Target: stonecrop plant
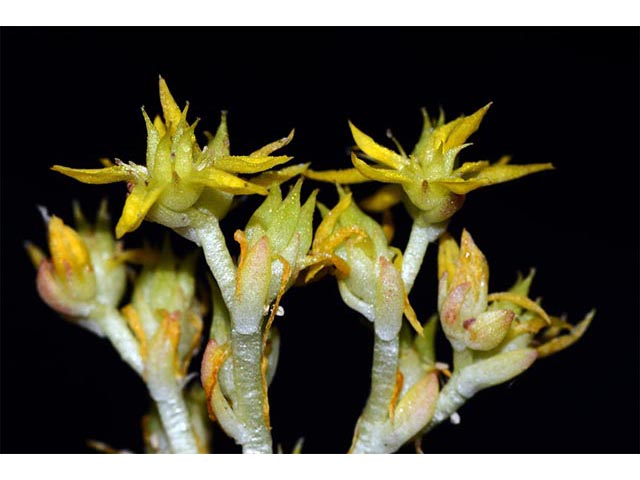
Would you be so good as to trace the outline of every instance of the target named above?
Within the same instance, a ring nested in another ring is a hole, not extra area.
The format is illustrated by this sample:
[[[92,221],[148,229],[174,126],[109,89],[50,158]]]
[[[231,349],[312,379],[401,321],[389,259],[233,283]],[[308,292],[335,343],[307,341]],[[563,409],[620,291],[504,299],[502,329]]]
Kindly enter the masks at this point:
[[[63,318],[109,340],[117,352],[147,386],[151,406],[142,423],[147,453],[209,453],[213,421],[247,453],[272,453],[268,389],[277,369],[280,338],[274,320],[284,314],[281,299],[293,285],[313,290],[313,282],[334,277],[343,303],[372,323],[374,338],[370,393],[354,430],[350,453],[390,453],[413,441],[419,451],[422,437],[447,418],[456,423],[459,409],[481,390],[506,382],[530,368],[535,361],[567,348],[583,335],[593,318],[593,311],[576,325],[546,312],[538,300],[528,297],[535,271],[519,278],[508,291],[490,291],[488,262],[468,230],[458,240],[447,233],[447,225],[473,190],[554,168],[550,163],[515,165],[506,156],[494,163],[478,161],[460,163],[458,156],[491,106],[447,122],[442,111],[436,120],[423,111],[424,128],[410,155],[394,140],[397,151],[384,147],[349,122],[355,145],[351,169],[318,171],[303,163],[285,166],[293,157],[273,153],[291,143],[294,132],[247,155],[232,154],[224,111],[216,132],[202,145],[194,133],[198,122],[188,122],[188,105],[181,109],[161,77],[159,83],[162,114],[152,119],[142,110],[147,132],[146,161],[139,163],[103,160],[104,168],[78,169],[55,165],[52,170],[88,184],[126,182],[128,193],[114,232],[104,201],[93,224],[86,219],[78,204],[74,204],[75,229],[42,208],[47,229],[49,254],[29,242],[26,248],[37,271],[36,286],[42,300]],[[433,293],[435,313],[425,322],[417,317],[409,297],[429,244],[438,241],[438,291]],[[195,244],[194,253],[179,259],[167,240],[162,247],[125,248],[122,237],[139,228],[145,220],[164,226]],[[242,215],[237,199],[246,195],[261,195],[265,199],[233,237],[241,252],[235,260],[227,247],[221,223],[227,214]],[[391,209],[401,202],[413,221],[406,248],[394,247]],[[349,185],[374,181],[382,184],[375,194],[357,202]],[[200,286],[196,277],[197,249],[202,249],[212,276]],[[435,352],[435,338],[441,330],[453,352]],[[337,191],[337,202],[327,207],[316,199],[327,192]],[[302,194],[303,178],[321,185],[305,199]],[[197,352],[203,351],[201,365],[192,364]],[[284,195],[281,185],[296,180]],[[322,219],[313,227],[316,208]],[[96,449],[112,450],[96,442]],[[475,234],[482,246],[482,233]]]

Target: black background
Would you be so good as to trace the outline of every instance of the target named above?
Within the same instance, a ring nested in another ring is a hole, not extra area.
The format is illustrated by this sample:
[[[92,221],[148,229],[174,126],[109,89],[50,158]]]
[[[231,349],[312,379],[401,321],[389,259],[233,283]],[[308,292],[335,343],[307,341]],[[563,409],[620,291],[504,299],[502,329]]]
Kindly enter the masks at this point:
[[[144,163],[145,131],[139,107],[158,112],[157,75],[163,74],[179,104],[189,99],[191,118],[202,117],[200,131],[216,129],[220,109],[228,110],[233,153],[245,154],[295,128],[297,136],[286,152],[321,169],[349,165],[346,150],[351,144],[347,118],[382,142],[387,127],[410,150],[421,128],[421,105],[435,112],[441,105],[451,118],[495,101],[471,147],[462,153],[464,160],[491,159],[509,152],[517,163],[553,162],[558,169],[471,193],[449,228],[456,236],[467,227],[491,264],[491,291],[507,289],[518,270],[538,269],[531,295],[544,297],[545,309],[577,321],[593,306],[599,311],[588,333],[576,346],[538,363],[516,380],[480,394],[461,410],[461,425],[444,424],[424,439],[426,452],[639,452],[638,345],[638,161],[638,29],[449,28],[389,29],[230,29],[51,29],[3,28],[2,33],[2,196],[1,451],[6,452],[88,452],[85,439],[98,439],[119,448],[142,450],[139,421],[147,407],[145,388],[102,339],[61,320],[37,298],[33,270],[21,245],[26,238],[45,246],[45,231],[35,205],[43,205],[70,222],[72,198],[78,199],[91,212],[104,195],[110,199],[112,213],[117,216],[124,200],[124,185],[86,186],[47,170],[53,164],[89,168],[103,155]],[[342,452],[348,449],[353,428],[367,395],[372,336],[366,325],[341,303],[334,280],[327,280],[306,289],[289,291],[283,302],[288,314],[277,322],[283,336],[279,369],[270,391],[274,441],[290,451],[297,438],[304,435],[306,452]],[[431,249],[411,297],[422,320],[435,309],[435,250]],[[165,231],[148,223],[126,239],[128,246],[140,245],[143,234],[159,244]],[[228,233],[243,225],[258,199],[252,199],[223,225]],[[409,225],[407,215],[398,210],[396,245],[405,246]],[[240,451],[217,429],[213,446],[219,453]],[[336,201],[329,187],[320,196],[329,205]],[[449,352],[441,338],[440,360],[448,361]],[[191,247],[174,236],[177,250]]]

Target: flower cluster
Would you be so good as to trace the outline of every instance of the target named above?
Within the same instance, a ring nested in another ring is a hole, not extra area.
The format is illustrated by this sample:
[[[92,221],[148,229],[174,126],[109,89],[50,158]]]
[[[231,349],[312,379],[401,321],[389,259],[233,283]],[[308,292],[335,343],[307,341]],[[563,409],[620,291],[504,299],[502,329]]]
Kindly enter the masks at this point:
[[[469,191],[554,168],[548,163],[513,166],[507,156],[492,164],[487,161],[459,162],[458,155],[479,126],[490,105],[446,123],[443,112],[434,120],[423,110],[424,128],[410,155],[396,142],[397,151],[384,147],[349,122],[356,148],[351,156],[352,169],[313,171],[306,162],[282,168],[293,157],[271,154],[291,143],[294,132],[247,155],[231,155],[225,111],[216,132],[201,147],[195,132],[198,121],[188,123],[188,104],[181,109],[160,77],[161,115],[152,120],[142,109],[148,135],[145,164],[104,161],[104,169],[77,169],[56,165],[52,169],[87,184],[126,182],[128,194],[113,236],[104,203],[93,227],[75,207],[77,231],[45,213],[51,258],[30,243],[26,246],[37,271],[36,287],[43,300],[63,317],[106,337],[147,386],[152,405],[143,422],[146,452],[201,453],[209,450],[210,418],[249,453],[273,452],[268,391],[278,365],[280,337],[273,321],[284,314],[281,299],[293,285],[308,285],[326,276],[334,276],[343,302],[372,323],[374,343],[370,394],[354,431],[351,453],[391,453],[409,441],[420,438],[446,418],[456,418],[457,411],[479,391],[509,380],[529,368],[535,360],[567,348],[583,335],[593,318],[593,311],[575,326],[546,312],[529,294],[533,273],[519,279],[509,291],[489,293],[489,264],[466,229],[459,244],[446,231],[449,219],[461,208]],[[118,239],[140,227],[144,219],[164,225],[201,247],[211,272],[210,289],[197,288],[196,253],[179,260],[166,242],[162,249],[125,250]],[[437,312],[426,322],[419,321],[409,297],[428,246],[439,238]],[[234,197],[256,194],[266,197],[233,236],[240,252],[233,257],[220,223],[232,209]],[[298,176],[336,184],[338,200],[332,209],[317,201],[319,190],[315,190],[303,201],[303,181],[299,178],[284,197],[280,185]],[[390,209],[402,201],[414,223],[405,249],[392,245],[394,228]],[[384,183],[376,194],[357,203],[348,185],[371,181]],[[435,340],[439,325],[452,348],[453,364],[438,361]],[[208,303],[200,292],[211,290],[212,316],[207,342],[203,341]],[[199,374],[189,375],[192,359],[205,343]],[[132,286],[129,304],[120,308],[129,282]],[[316,206],[322,218],[314,230]],[[364,213],[382,214],[382,223]],[[143,264],[137,273],[126,264]],[[195,375],[201,384],[188,384]],[[97,443],[97,449],[113,450]]]

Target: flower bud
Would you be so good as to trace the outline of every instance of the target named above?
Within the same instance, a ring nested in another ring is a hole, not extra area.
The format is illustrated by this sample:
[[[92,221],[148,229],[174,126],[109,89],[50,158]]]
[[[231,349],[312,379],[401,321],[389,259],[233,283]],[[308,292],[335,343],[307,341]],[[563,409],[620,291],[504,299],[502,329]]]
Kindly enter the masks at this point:
[[[167,241],[156,264],[146,265],[135,280],[131,303],[123,308],[123,313],[131,329],[138,340],[142,356],[146,364],[146,371],[150,372],[156,366],[160,367],[161,359],[165,354],[171,356],[171,373],[178,378],[184,377],[192,357],[199,345],[203,326],[199,306],[195,297],[195,254],[180,261],[174,256]]]
[[[245,229],[246,242],[249,248],[253,246],[263,237],[267,238],[271,251],[273,271],[269,291],[269,298],[273,299],[280,290],[285,268],[282,261],[286,262],[289,271],[286,289],[290,286],[304,265],[304,261],[311,246],[313,231],[313,219],[317,190],[313,191],[304,204],[300,203],[302,180],[298,180],[286,197],[282,199],[280,187],[276,185],[270,189],[270,193],[265,200],[250,218]]]
[[[50,307],[71,319],[79,320],[86,319],[98,305],[115,306],[120,300],[126,286],[125,268],[118,258],[120,251],[111,233],[106,203],[102,203],[96,222],[93,226],[88,223],[77,205],[74,206],[77,230],[65,225],[58,216],[46,217],[47,222],[49,247],[51,258],[47,259],[43,252],[31,244],[27,244],[27,250],[34,264],[38,267],[37,284],[39,295]]]
[[[500,341],[505,335],[512,317],[509,319],[505,329],[504,325],[507,317],[480,316],[487,308],[488,284],[488,267],[485,257],[475,244],[466,229],[462,235],[460,249],[450,235],[446,235],[441,239],[438,260],[438,268],[440,277],[438,299],[441,321],[445,334],[455,349],[460,350],[466,347],[473,348],[472,345],[485,347],[495,341],[501,334]],[[479,332],[486,328],[486,333]]]

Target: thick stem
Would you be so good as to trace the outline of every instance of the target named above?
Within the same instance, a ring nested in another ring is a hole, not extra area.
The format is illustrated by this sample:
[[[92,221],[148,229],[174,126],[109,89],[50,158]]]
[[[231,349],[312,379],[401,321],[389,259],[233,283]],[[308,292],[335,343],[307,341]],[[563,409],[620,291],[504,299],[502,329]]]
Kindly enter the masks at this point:
[[[156,403],[160,416],[164,430],[168,438],[172,453],[181,454],[185,453],[192,454],[199,453],[198,444],[185,401],[180,388],[177,384],[163,390],[162,396],[157,396],[150,390],[151,395]]]
[[[242,334],[232,327],[231,336],[231,341],[233,356],[234,380],[237,403],[234,407],[234,412],[244,428],[244,437],[241,441],[244,453],[272,453],[272,440],[270,431],[265,418],[264,409],[266,400],[262,380],[262,362],[263,354],[262,349],[263,343],[262,332],[260,328],[250,334]]]
[[[236,275],[236,267],[227,248],[224,236],[218,221],[215,217],[211,216],[199,222],[196,235],[204,252],[207,263],[220,289],[223,298],[227,307],[231,310],[233,303],[235,291]]]
[[[141,357],[138,343],[134,336],[128,327],[125,320],[117,309],[105,306],[96,309],[90,319],[100,326],[101,330],[110,341],[123,360],[137,373],[142,376],[144,368],[142,357]]]
[[[390,340],[383,340],[375,334],[372,372],[371,391],[367,403],[358,423],[354,443],[352,447],[352,453],[379,453],[387,451],[385,447],[386,425],[389,419],[389,408],[396,386],[396,379],[398,367],[399,347],[399,337],[397,336]]]
[[[443,231],[445,227],[441,224],[433,225],[423,223],[421,220],[415,220],[412,225],[410,236],[407,246],[403,255],[402,270],[402,277],[407,293],[411,291],[423,261],[428,245],[435,240]]]

